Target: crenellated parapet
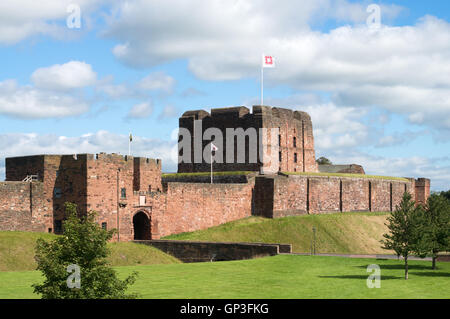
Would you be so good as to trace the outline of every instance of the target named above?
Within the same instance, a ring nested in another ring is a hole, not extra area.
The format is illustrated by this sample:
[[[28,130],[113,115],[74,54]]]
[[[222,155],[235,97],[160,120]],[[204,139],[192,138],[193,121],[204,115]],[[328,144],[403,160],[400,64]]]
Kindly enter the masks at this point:
[[[180,157],[178,172],[205,172],[210,170],[210,163],[203,153],[211,141],[219,147],[220,157],[215,158],[214,167],[215,171],[262,171],[272,173],[279,171],[306,172],[317,172],[318,168],[315,160],[314,141],[311,117],[307,113],[288,109],[265,106],[253,106],[252,112],[244,106],[212,109],[210,113],[203,110],[187,111],[179,119],[180,132],[182,136],[179,143]],[[245,140],[244,148],[238,148],[239,130]],[[220,137],[207,133],[216,128],[221,132]],[[270,164],[265,160],[263,154],[271,158]],[[227,135],[232,129],[237,135]],[[234,143],[232,147],[228,147],[228,143]],[[254,158],[252,154],[256,154],[256,162]],[[274,130],[279,130],[276,134]]]

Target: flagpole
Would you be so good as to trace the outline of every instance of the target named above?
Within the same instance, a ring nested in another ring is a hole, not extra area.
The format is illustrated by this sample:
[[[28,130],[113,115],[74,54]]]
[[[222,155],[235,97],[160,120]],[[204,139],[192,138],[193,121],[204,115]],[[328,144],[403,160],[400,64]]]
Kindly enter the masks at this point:
[[[131,156],[131,136],[132,136],[130,131],[129,136],[129,156]]]
[[[213,151],[211,146],[211,184],[213,184],[213,158],[212,153]]]
[[[264,78],[263,73],[264,67],[262,63],[261,65],[261,106],[263,106],[263,84]]]

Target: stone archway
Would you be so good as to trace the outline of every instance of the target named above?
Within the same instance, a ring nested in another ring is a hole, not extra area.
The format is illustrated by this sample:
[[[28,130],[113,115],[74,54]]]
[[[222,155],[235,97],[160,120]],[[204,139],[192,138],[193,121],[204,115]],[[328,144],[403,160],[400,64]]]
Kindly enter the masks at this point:
[[[133,217],[134,240],[151,240],[151,225],[150,218],[145,212],[141,211],[138,211]]]

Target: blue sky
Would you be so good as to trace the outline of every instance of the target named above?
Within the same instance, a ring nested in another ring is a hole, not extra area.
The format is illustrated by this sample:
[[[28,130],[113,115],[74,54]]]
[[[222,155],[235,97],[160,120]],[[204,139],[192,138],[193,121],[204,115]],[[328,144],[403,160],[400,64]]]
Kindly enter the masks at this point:
[[[243,105],[250,107],[260,103],[260,57],[263,52],[275,56],[277,67],[265,71],[264,104],[307,111],[312,116],[316,146],[316,156],[326,156],[336,163],[355,163],[363,165],[368,174],[432,178],[432,190],[450,190],[450,5],[448,1],[356,1],[338,0],[271,1],[243,0],[230,1],[180,0],[152,1],[34,1],[2,1],[0,11],[0,180],[4,175],[4,157],[39,153],[128,152],[128,131],[134,134],[133,155],[163,158],[164,171],[176,171],[173,155],[175,142],[172,136],[178,125],[178,117],[186,110]],[[74,11],[67,10],[71,2],[80,8],[81,28],[68,28],[67,19]],[[378,4],[381,25],[375,27],[366,20],[372,14],[366,10],[370,4]]]

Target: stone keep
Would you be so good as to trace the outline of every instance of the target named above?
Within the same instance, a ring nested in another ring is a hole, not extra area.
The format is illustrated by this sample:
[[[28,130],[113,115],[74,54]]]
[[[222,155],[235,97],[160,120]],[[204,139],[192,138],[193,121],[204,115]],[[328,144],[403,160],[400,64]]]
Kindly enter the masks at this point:
[[[277,160],[275,171],[294,172],[319,172],[315,158],[314,143],[312,123],[310,116],[304,112],[266,106],[253,106],[252,114],[248,108],[243,106],[229,108],[212,109],[211,113],[201,110],[185,112],[179,120],[179,127],[188,131],[191,140],[183,143],[191,149],[181,149],[182,142],[185,137],[181,138],[180,147],[181,153],[178,168],[178,173],[195,172],[205,172],[210,171],[210,163],[206,162],[209,157],[203,156],[203,150],[207,148],[211,140],[219,147],[219,152],[223,152],[223,160],[214,162],[214,171],[259,171],[264,166],[260,148],[267,149],[267,153],[273,155],[272,152],[276,152],[273,157]],[[249,129],[253,129],[257,132],[256,141],[250,142],[250,138],[246,135],[245,144],[245,149],[239,150],[235,139],[233,151],[232,162],[227,161],[227,143],[234,142],[229,140],[236,137],[227,134],[227,129],[241,129],[245,132]],[[218,128],[222,133],[222,138],[204,138],[205,132],[212,128]],[[257,162],[250,161],[250,145],[254,145],[257,156]],[[244,162],[238,163],[238,152],[245,153]],[[278,136],[271,137],[271,128],[277,128],[279,132]],[[261,134],[261,129],[266,129],[267,135]],[[188,155],[184,154],[187,150]]]

